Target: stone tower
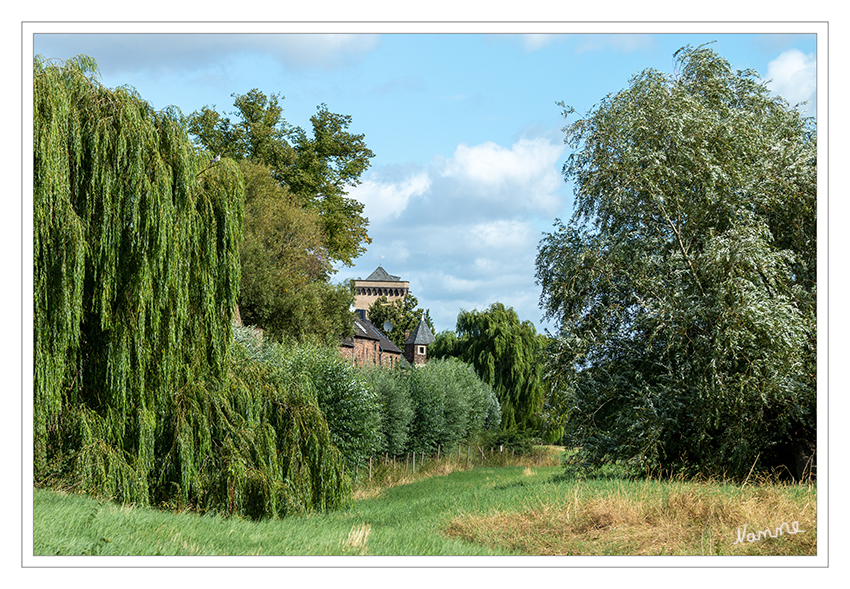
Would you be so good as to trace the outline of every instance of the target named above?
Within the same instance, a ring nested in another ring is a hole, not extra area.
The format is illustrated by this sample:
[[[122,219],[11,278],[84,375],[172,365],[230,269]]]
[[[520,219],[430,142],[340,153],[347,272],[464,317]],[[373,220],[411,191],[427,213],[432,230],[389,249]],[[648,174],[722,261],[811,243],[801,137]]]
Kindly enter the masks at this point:
[[[380,265],[371,275],[364,280],[358,279],[354,281],[355,289],[355,308],[367,310],[379,297],[384,296],[390,301],[405,298],[409,292],[409,281],[403,281],[397,276],[389,275]]]

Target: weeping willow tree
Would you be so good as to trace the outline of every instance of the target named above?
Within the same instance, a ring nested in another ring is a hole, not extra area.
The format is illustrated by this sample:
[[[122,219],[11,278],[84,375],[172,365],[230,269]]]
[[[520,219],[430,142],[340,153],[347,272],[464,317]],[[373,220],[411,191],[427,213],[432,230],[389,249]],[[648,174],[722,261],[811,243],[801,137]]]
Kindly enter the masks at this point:
[[[231,316],[240,285],[239,257],[244,187],[237,165],[227,158],[213,165],[191,145],[178,109],[156,111],[131,88],[106,89],[99,82],[96,62],[80,55],[61,63],[36,57],[34,64],[34,465],[36,484],[59,480],[66,486],[135,503],[192,503],[204,508],[263,515],[334,506],[346,493],[338,455],[312,446],[328,441],[327,426],[311,391],[272,377],[263,363],[233,361]]]
[[[514,309],[497,302],[483,311],[462,311],[458,314],[456,333],[450,331],[439,334],[429,350],[431,358],[456,357],[472,365],[479,376],[494,389],[501,407],[501,427],[505,430],[534,430],[539,426],[538,415],[543,407],[544,387],[541,361],[546,338],[538,333],[531,321],[521,321]]]

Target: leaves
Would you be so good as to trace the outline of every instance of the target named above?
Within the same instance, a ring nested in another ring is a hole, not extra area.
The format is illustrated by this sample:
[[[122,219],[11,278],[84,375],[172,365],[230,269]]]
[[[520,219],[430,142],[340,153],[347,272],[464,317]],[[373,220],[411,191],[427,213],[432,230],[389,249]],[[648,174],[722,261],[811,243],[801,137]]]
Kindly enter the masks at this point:
[[[347,335],[352,328],[353,322],[349,307],[353,299],[350,285],[331,286],[329,279],[332,269],[329,255],[322,233],[320,220],[316,214],[293,203],[292,195],[273,179],[270,168],[244,160],[239,165],[245,179],[246,195],[244,238],[239,249],[242,272],[242,287],[240,295],[240,313],[244,323],[261,327],[273,339],[292,338],[301,341],[323,341]]]
[[[537,334],[533,324],[527,321],[521,322],[512,308],[506,308],[502,303],[494,303],[485,311],[460,311],[457,323],[457,335],[450,333],[439,334],[429,352],[432,357],[453,356],[471,364],[482,380],[492,386],[499,400],[503,429],[521,429],[534,427],[543,402],[543,386],[541,366],[542,350],[545,345],[545,338]]]
[[[408,294],[404,297],[390,301],[384,296],[378,298],[370,307],[367,313],[369,321],[380,329],[388,320],[392,325],[392,330],[386,333],[387,338],[403,351],[406,339],[405,333],[412,333],[423,318],[431,331],[435,330],[428,310],[424,311],[418,308],[418,300],[412,294]]]
[[[34,59],[34,475],[36,483],[49,482],[122,501],[263,517],[343,506],[350,498],[350,482],[317,400],[312,373],[270,347],[260,351],[250,338],[250,330],[238,330],[235,344],[230,323],[240,285],[239,244],[242,238],[244,176],[229,157],[209,169],[209,155],[194,151],[177,110],[154,111],[131,88],[105,89],[97,82],[95,61],[82,56],[60,64]]]
[[[567,431],[573,443],[583,448],[578,459],[597,463],[628,459],[638,470],[692,468],[745,474],[759,455],[768,467],[794,439],[813,439],[815,299],[815,125],[768,91],[752,72],[733,72],[726,61],[704,46],[677,51],[677,72],[670,77],[648,69],[632,78],[627,88],[604,98],[591,112],[564,128],[574,150],[563,171],[576,184],[576,211],[567,226],[559,221],[540,243],[536,268],[544,313],[559,324],[559,335],[549,352],[548,375],[553,388],[547,412],[568,414]],[[570,118],[575,112],[561,103]]]
[[[233,94],[238,121],[233,123],[207,106],[188,118],[188,129],[208,151],[227,155],[238,160],[247,159],[255,164],[267,166],[276,182],[287,189],[294,202],[317,216],[323,235],[325,248],[330,259],[350,266],[371,241],[367,233],[368,220],[362,215],[364,207],[359,201],[347,197],[345,189],[359,184],[361,175],[369,166],[369,160],[375,155],[365,144],[364,135],[347,132],[352,120],[350,116],[331,113],[323,103],[311,118],[312,136],[301,128],[290,126],[282,116],[281,94],[267,96],[256,88],[243,95]]]
[[[242,188],[232,163],[224,162],[198,184],[195,175],[206,162],[190,145],[177,110],[155,111],[131,88],[106,89],[96,80],[96,63],[83,56],[61,64],[35,58],[34,127],[35,422],[36,470],[63,449],[62,435],[70,435],[88,449],[77,459],[102,461],[97,486],[108,491],[118,478],[130,486],[121,491],[131,500],[143,500],[154,469],[150,413],[168,404],[173,392],[200,375],[223,376],[230,333],[230,316],[239,286],[239,267],[236,248],[241,236]],[[64,432],[55,424],[83,405],[73,421],[79,433]],[[96,439],[87,437],[94,427],[98,432]]]

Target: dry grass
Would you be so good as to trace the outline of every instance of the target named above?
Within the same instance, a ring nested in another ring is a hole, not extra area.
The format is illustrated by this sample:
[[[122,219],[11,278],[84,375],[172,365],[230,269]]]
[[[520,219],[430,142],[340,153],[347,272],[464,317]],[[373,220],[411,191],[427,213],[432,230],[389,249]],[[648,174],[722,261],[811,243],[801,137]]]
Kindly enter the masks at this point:
[[[588,483],[577,483],[572,489],[572,495],[519,512],[500,512],[484,514],[463,514],[453,519],[445,531],[448,535],[495,548],[509,549],[526,554],[543,555],[816,555],[816,504],[814,491],[807,493],[793,492],[793,488],[779,485],[762,485],[743,489],[727,487],[713,483],[650,483],[628,490],[600,491]],[[769,528],[777,538],[758,537],[756,532]],[[801,533],[791,534],[795,520]],[[775,532],[785,522],[781,535]]]
[[[459,460],[455,455],[443,456],[438,460],[430,456],[424,466],[418,464],[415,473],[409,463],[407,468],[402,460],[393,465],[390,461],[386,464],[379,461],[374,462],[372,480],[361,480],[353,489],[353,497],[355,501],[380,497],[386,489],[408,484],[434,476],[444,476],[456,471],[463,471],[482,466],[520,466],[525,467],[523,474],[528,476],[534,473],[532,467],[549,467],[560,466],[563,448],[555,446],[536,446],[530,456],[515,456],[507,452],[485,452],[483,462],[480,453],[476,455],[474,447],[468,462],[463,454]]]
[[[383,469],[377,469],[372,481],[365,481],[355,486],[352,497],[355,501],[380,497],[386,489],[408,484],[434,476],[444,476],[456,471],[469,469],[473,467],[463,463],[459,463],[455,460],[446,459],[434,464],[429,465],[424,468],[418,468],[415,473],[410,470],[405,472],[404,465],[397,466],[394,470],[390,467]]]
[[[364,522],[359,525],[355,525],[349,533],[345,541],[340,543],[343,554],[364,555],[367,553],[367,542],[371,529],[371,525]]]

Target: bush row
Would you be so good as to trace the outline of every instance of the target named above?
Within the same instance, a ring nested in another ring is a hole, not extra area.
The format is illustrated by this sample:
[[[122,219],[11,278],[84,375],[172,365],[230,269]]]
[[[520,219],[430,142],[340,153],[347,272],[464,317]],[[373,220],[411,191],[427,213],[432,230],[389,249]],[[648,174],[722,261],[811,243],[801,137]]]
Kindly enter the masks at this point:
[[[431,453],[441,444],[445,449],[480,431],[499,427],[500,409],[493,390],[478,378],[470,366],[456,360],[433,361],[421,368],[377,369],[356,368],[344,360],[333,346],[261,342],[251,328],[234,327],[226,378],[196,382],[176,390],[151,427],[153,451],[148,471],[140,469],[141,458],[101,434],[103,417],[83,406],[71,407],[63,414],[63,425],[47,440],[51,451],[49,465],[36,473],[36,485],[54,485],[141,504],[180,507],[260,518],[342,507],[351,500],[351,475],[372,456],[384,453],[398,455],[411,451]]]
[[[395,456],[410,452],[435,453],[438,447],[448,448],[485,431],[498,429],[501,418],[500,406],[493,389],[479,378],[471,366],[457,359],[432,360],[425,365],[416,367],[407,366],[390,369],[378,367],[356,367],[342,358],[334,347],[305,343],[267,343],[261,346],[242,343],[253,359],[288,373],[305,387],[316,400],[324,416],[334,444],[342,454],[346,467],[350,472],[373,456],[386,453]],[[251,330],[236,328],[237,341],[250,342]]]
[[[398,367],[392,370],[376,367],[361,367],[360,372],[368,387],[376,394],[380,409],[381,451],[394,456],[413,451],[429,454],[436,452],[438,447],[448,448],[484,431],[498,428],[501,420],[500,405],[492,388],[481,380],[470,365],[456,359],[432,360],[419,367]]]

